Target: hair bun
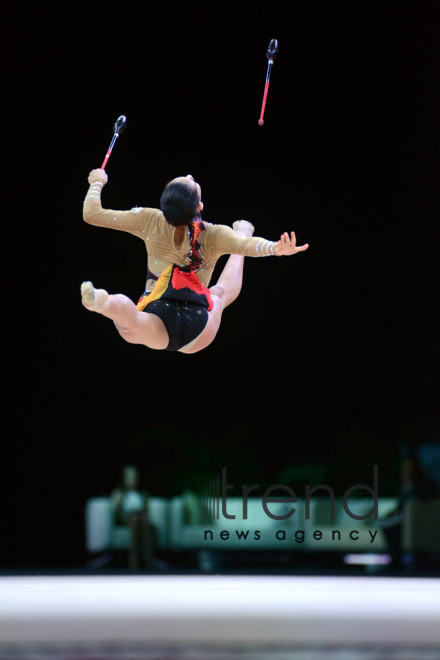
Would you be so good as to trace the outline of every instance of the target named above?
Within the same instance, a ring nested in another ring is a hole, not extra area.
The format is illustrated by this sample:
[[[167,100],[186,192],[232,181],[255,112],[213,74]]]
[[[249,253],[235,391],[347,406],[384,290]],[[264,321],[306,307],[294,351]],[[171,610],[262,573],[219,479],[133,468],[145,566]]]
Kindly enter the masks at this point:
[[[165,216],[166,220],[172,223],[181,221],[183,216],[181,209],[176,204],[170,203],[166,203],[162,210],[164,216]]]

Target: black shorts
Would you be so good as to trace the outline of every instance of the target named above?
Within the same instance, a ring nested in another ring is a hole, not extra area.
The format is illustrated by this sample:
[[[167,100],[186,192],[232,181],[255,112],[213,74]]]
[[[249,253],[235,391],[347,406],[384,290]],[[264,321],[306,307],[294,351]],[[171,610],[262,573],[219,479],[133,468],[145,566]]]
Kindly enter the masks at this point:
[[[195,339],[202,332],[206,325],[208,320],[208,312],[206,308],[183,302],[182,304],[161,299],[149,304],[145,312],[158,316],[163,322],[167,330],[170,340],[166,350],[172,351],[176,351],[185,346]]]
[[[169,343],[166,350],[176,351],[185,346],[197,338],[205,328],[209,318],[208,312],[213,306],[209,290],[204,287],[194,273],[183,271],[176,266],[169,266],[161,275],[152,292],[141,297],[137,306],[139,310],[154,314],[162,320],[167,330],[169,337]]]

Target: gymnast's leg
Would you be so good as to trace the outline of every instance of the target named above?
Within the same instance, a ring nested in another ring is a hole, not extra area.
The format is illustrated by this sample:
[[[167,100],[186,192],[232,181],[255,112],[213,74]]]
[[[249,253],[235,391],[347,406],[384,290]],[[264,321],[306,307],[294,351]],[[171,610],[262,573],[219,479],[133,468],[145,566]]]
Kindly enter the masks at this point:
[[[220,326],[223,310],[233,302],[238,296],[241,290],[243,278],[244,257],[240,255],[230,255],[225,267],[216,285],[210,288],[211,297],[214,303],[214,307],[208,314],[208,323],[196,343],[189,349],[181,351],[185,353],[195,353],[207,347],[214,339]],[[246,221],[238,221],[233,224],[234,231],[239,235],[250,237],[254,231],[254,227]]]
[[[114,321],[116,327],[122,338],[129,343],[141,344],[153,349],[162,350],[168,346],[169,342],[168,334],[162,321],[157,316],[138,311],[135,304],[127,297],[121,294],[110,295],[104,289],[95,289],[91,282],[84,282],[81,286],[82,303],[88,310],[97,312]]]

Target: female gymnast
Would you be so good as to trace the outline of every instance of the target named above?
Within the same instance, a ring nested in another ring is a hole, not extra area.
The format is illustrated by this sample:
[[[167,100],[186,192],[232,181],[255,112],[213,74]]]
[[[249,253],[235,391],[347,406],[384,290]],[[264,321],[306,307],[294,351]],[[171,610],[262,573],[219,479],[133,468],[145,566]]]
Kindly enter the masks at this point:
[[[109,179],[103,169],[94,169],[88,177],[90,187],[85,199],[83,216],[87,223],[129,232],[141,238],[145,243],[148,255],[147,279],[144,294],[136,305],[123,294],[109,295],[104,289],[95,289],[90,281],[81,285],[82,303],[89,310],[97,312],[113,321],[122,338],[130,343],[141,344],[153,349],[195,353],[207,347],[214,339],[220,326],[223,310],[238,297],[242,284],[244,256],[289,256],[308,249],[308,245],[296,247],[295,233],[284,233],[277,243],[252,236],[255,227],[243,220],[235,222],[232,229],[228,226],[212,224],[202,221],[200,214],[203,208],[200,186],[191,175],[175,178],[166,185],[160,200],[161,210],[149,208],[134,208],[129,211],[104,210],[101,205],[101,190]],[[216,285],[208,288],[216,261],[223,253],[231,255]]]

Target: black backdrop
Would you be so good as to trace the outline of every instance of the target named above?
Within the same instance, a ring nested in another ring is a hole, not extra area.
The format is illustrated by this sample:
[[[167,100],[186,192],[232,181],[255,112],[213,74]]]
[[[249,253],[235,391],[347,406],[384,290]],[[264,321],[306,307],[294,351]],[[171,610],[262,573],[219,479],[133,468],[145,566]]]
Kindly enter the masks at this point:
[[[137,3],[80,3],[8,7],[4,16],[7,28],[3,166],[3,320],[5,432],[2,438],[2,567],[79,566],[84,560],[83,513],[86,497],[107,493],[117,482],[122,464],[134,460],[140,467],[146,489],[168,497],[188,488],[198,491],[226,464],[232,483],[274,484],[297,465],[327,465],[326,480],[339,493],[357,481],[372,484],[373,464],[379,464],[380,495],[396,493],[398,446],[402,439],[421,440],[438,420],[439,371],[438,302],[439,49],[440,12],[437,3],[297,3],[242,6],[216,2],[186,4],[177,11],[166,5]],[[309,251],[291,258],[246,259],[243,293],[225,314],[220,332],[211,348],[194,356],[157,352],[124,343],[109,321],[82,308],[78,288],[83,280],[137,299],[143,290],[147,262],[142,242],[129,235],[95,228],[81,222],[89,169],[100,166],[111,138],[113,123],[120,114],[128,116],[127,130],[117,142],[107,168],[109,183],[103,194],[104,207],[157,206],[165,182],[190,171],[202,186],[205,220],[229,224],[242,217],[256,225],[257,234],[275,240],[284,230],[295,230],[300,243],[309,242]],[[265,51],[271,38],[279,39],[280,53],[273,70],[264,127],[257,126],[267,65]]]

